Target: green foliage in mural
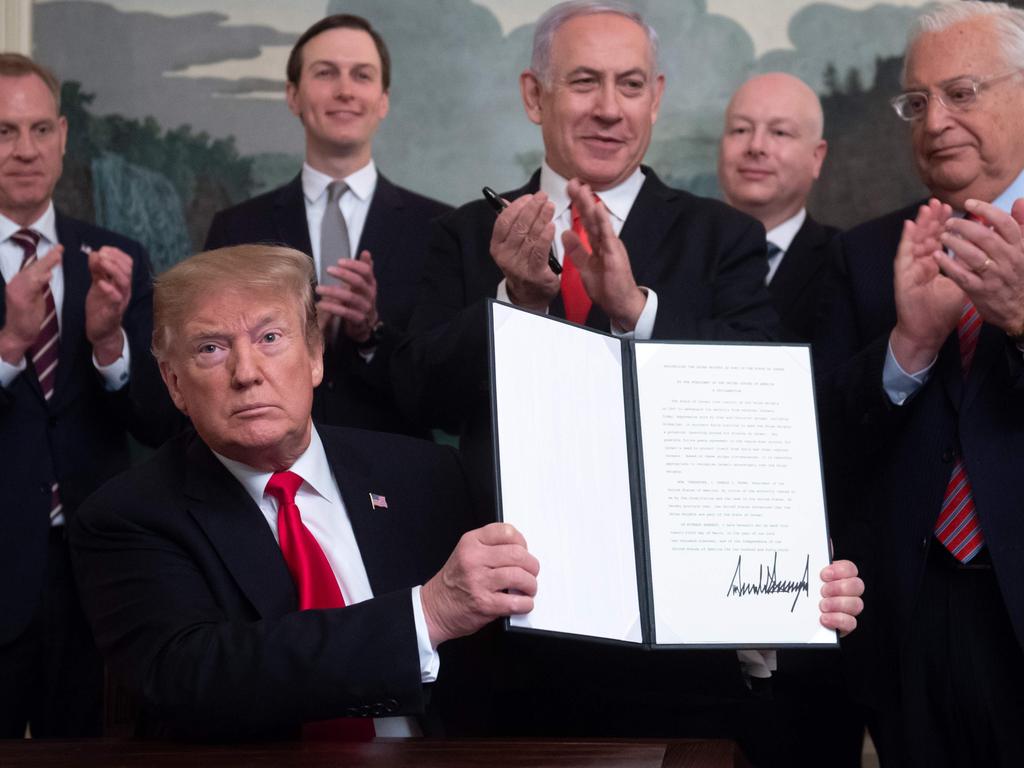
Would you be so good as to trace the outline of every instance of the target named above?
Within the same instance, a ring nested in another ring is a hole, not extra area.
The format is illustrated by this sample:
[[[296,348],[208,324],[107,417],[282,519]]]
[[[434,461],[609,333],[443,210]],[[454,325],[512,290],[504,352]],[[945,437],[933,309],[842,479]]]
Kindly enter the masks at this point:
[[[64,173],[55,193],[56,203],[69,214],[111,228],[140,240],[150,251],[158,271],[201,247],[214,212],[250,197],[256,189],[252,158],[240,156],[233,137],[214,139],[204,132],[195,132],[188,124],[165,130],[152,116],[139,120],[117,115],[94,116],[90,108],[94,97],[73,80],[62,84],[62,111],[68,120],[69,134]],[[112,199],[136,199],[141,197],[145,204],[130,206],[129,210],[107,204]],[[144,194],[159,189],[160,195]]]

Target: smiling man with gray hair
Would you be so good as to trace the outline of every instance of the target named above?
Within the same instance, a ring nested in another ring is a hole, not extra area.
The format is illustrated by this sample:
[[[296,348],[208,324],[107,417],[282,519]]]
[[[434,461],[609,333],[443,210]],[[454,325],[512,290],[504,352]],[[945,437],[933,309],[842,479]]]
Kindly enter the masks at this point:
[[[860,660],[855,677],[874,712],[873,732],[886,766],[1017,766],[1024,751],[1024,501],[1024,479],[1019,458],[1024,450],[1024,155],[1024,12],[1001,3],[957,2],[930,9],[915,24],[908,39],[902,93],[891,100],[898,117],[907,122],[918,172],[934,199],[867,223],[843,235],[836,291],[816,341],[829,472],[837,551],[863,564],[868,592],[885,598],[871,602],[863,633],[848,642],[847,652]]]
[[[427,422],[462,432],[461,447],[478,485],[479,505],[493,505],[493,472],[488,387],[486,299],[494,298],[622,336],[640,339],[767,340],[776,319],[765,286],[764,229],[757,221],[718,202],[667,187],[643,162],[660,109],[665,80],[657,61],[657,34],[634,9],[620,2],[573,1],[554,6],[536,24],[532,63],[518,78],[526,117],[540,127],[545,161],[525,186],[501,195],[510,203],[498,217],[483,200],[468,204],[436,222],[410,341],[395,354],[407,405]],[[503,730],[517,734],[633,736],[740,735],[750,696],[734,652],[638,653],[633,649],[517,636],[503,638],[498,722]],[[853,564],[837,564],[823,609],[822,623],[844,630],[852,629],[860,604]],[[564,392],[565,408],[575,408],[573,381],[552,380],[550,386]],[[561,269],[550,267],[549,253]]]

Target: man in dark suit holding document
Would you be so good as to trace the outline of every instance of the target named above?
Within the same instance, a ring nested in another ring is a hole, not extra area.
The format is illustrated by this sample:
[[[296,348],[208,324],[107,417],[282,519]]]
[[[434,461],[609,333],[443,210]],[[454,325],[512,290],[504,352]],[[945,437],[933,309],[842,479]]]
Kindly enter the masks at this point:
[[[153,345],[168,392],[196,428],[167,443],[155,457],[109,483],[92,497],[71,522],[72,549],[83,602],[98,645],[113,671],[142,702],[142,734],[195,738],[279,738],[305,734],[348,739],[412,735],[436,730],[435,706],[446,700],[465,710],[475,704],[470,694],[438,700],[439,687],[454,669],[438,646],[472,633],[495,617],[532,610],[538,564],[513,526],[495,523],[469,532],[466,483],[455,453],[426,441],[361,430],[312,425],[313,390],[322,377],[322,339],[314,305],[312,260],[296,250],[266,246],[237,246],[197,255],[161,275],[155,286]]]
[[[657,67],[657,34],[629,7],[617,2],[567,2],[554,7],[537,22],[532,63],[519,79],[526,115],[542,129],[545,163],[524,187],[503,195],[511,204],[497,217],[484,200],[470,203],[436,222],[419,302],[410,327],[412,338],[396,352],[394,363],[404,405],[424,421],[461,433],[462,446],[482,507],[492,506],[492,455],[488,387],[486,298],[495,298],[629,338],[769,341],[776,319],[764,281],[766,271],[764,229],[757,221],[720,203],[666,187],[649,168],[641,166],[658,112],[665,79]],[[734,652],[640,653],[630,649],[510,636],[502,639],[505,653],[498,675],[500,728],[511,733],[578,735],[738,735],[737,708],[750,697]],[[850,563],[835,563],[830,574],[840,581],[825,586],[829,594],[848,596],[824,601],[822,623],[845,631],[854,628],[854,617],[830,611],[860,612],[860,584]],[[570,381],[552,381],[550,386],[565,389],[566,407],[573,407]],[[560,277],[548,264],[551,249],[562,270]]]

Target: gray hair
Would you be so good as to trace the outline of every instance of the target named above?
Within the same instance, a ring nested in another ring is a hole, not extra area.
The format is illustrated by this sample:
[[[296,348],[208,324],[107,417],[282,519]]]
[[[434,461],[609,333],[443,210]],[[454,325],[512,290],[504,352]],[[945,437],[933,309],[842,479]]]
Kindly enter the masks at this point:
[[[539,80],[547,85],[551,83],[550,56],[555,34],[563,24],[576,17],[607,13],[620,15],[636,23],[645,31],[650,45],[652,65],[655,74],[660,72],[658,60],[659,46],[657,33],[638,11],[627,4],[618,0],[568,0],[551,8],[540,17],[535,25],[530,69]]]
[[[905,86],[910,51],[919,38],[924,34],[942,32],[958,24],[984,18],[991,19],[996,35],[996,41],[1000,45],[1007,64],[1013,67],[1024,69],[1024,10],[1014,8],[1003,2],[988,2],[981,0],[961,0],[934,7],[915,19],[908,32],[901,81]]]

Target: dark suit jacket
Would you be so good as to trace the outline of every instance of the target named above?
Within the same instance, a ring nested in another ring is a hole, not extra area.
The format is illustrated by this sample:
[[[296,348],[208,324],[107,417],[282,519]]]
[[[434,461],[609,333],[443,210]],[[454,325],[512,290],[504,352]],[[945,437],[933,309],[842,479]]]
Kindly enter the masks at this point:
[[[369,365],[343,333],[325,352],[324,382],[315,391],[313,418],[325,423],[425,436],[427,431],[401,414],[395,406],[391,389],[389,363],[392,349],[403,336],[412,314],[416,290],[423,267],[431,220],[449,210],[448,206],[395,185],[380,175],[356,253],[369,249],[373,257],[378,290],[378,310],[386,331]],[[300,175],[284,186],[218,213],[213,219],[204,248],[209,249],[244,243],[269,242],[283,244],[312,255]]]
[[[321,426],[317,428],[346,506],[374,595],[372,600],[339,609],[298,611],[296,590],[280,550],[263,515],[247,493],[192,431],[169,442],[154,458],[109,483],[85,504],[70,529],[72,553],[83,601],[98,644],[114,673],[142,700],[148,734],[209,738],[264,738],[294,735],[301,722],[336,717],[422,714],[427,703],[420,672],[410,591],[441,568],[466,526],[465,482],[454,451],[425,442],[381,433]],[[388,509],[371,509],[369,492],[386,496]]]
[[[839,523],[835,527],[836,557],[852,557],[862,569],[869,598],[857,632],[847,638],[846,648],[862,660],[860,678],[870,690],[862,691],[881,707],[893,701],[894,666],[914,611],[929,548],[937,545],[932,533],[955,457],[962,453],[972,485],[976,507],[1001,592],[1018,641],[1024,643],[1024,478],[1019,459],[1024,449],[1024,359],[1000,329],[984,324],[968,378],[962,378],[957,336],[954,330],[942,349],[928,382],[902,408],[891,405],[881,383],[889,333],[896,323],[892,265],[904,219],[915,217],[913,206],[859,226],[840,237],[842,250],[833,274],[834,285],[815,345],[830,506]]]
[[[712,710],[722,699],[746,694],[734,652],[644,653],[632,649],[518,636],[499,638],[503,692],[497,707],[504,712],[491,731],[572,735],[673,735],[738,731],[740,727]],[[493,297],[502,276],[488,252],[495,214],[484,201],[470,203],[435,223],[427,269],[411,327],[412,337],[395,353],[396,386],[403,386],[404,401],[432,425],[461,431],[463,452],[482,509],[493,509],[491,442],[485,297]],[[766,269],[764,229],[757,221],[718,202],[666,187],[650,169],[644,169],[646,179],[620,234],[630,254],[636,282],[656,290],[660,301],[653,337],[663,339],[767,339],[775,318],[764,283]],[[608,318],[595,306],[586,324],[608,331]],[[502,195],[509,200],[538,189],[539,173],[525,187]],[[560,300],[555,301],[551,314],[564,316]]]
[[[629,252],[636,282],[658,292],[659,306],[653,334],[657,339],[768,340],[776,320],[765,285],[764,230],[757,221],[719,202],[666,187],[650,169],[644,168],[646,178],[620,235]],[[403,406],[428,425],[461,433],[464,444],[489,446],[489,413],[485,298],[493,297],[503,276],[488,252],[495,214],[484,200],[472,202],[435,222],[428,259],[408,339],[400,346],[393,363],[395,384]],[[608,332],[610,322],[596,304],[589,314],[586,325]],[[502,194],[508,200],[539,190],[539,171],[525,187]],[[559,295],[549,309],[554,316],[565,317]],[[489,473],[486,463],[477,468]]]
[[[128,433],[147,444],[156,445],[167,437],[178,421],[150,352],[152,329],[152,292],[150,263],[142,246],[122,236],[57,214],[56,225],[59,242],[65,247],[62,265],[65,289],[61,313],[60,349],[54,394],[48,403],[44,398],[36,378],[29,370],[17,376],[8,388],[0,388],[0,453],[4,458],[4,468],[0,475],[0,498],[4,499],[0,523],[0,607],[0,646],[25,630],[39,599],[46,567],[51,483],[59,482],[64,515],[72,520],[80,503],[107,479],[129,466]],[[83,244],[95,248],[112,244],[133,257],[132,296],[123,320],[131,357],[129,384],[115,392],[107,392],[92,362],[92,348],[85,336],[85,299],[91,280]],[[4,282],[0,277],[0,326],[6,321]]]
[[[808,215],[786,252],[768,288],[780,320],[780,335],[787,340],[809,342],[813,339],[816,322],[821,310],[820,304],[828,265],[834,248],[832,239],[839,231],[832,227],[821,225]]]

